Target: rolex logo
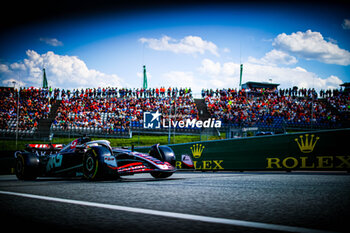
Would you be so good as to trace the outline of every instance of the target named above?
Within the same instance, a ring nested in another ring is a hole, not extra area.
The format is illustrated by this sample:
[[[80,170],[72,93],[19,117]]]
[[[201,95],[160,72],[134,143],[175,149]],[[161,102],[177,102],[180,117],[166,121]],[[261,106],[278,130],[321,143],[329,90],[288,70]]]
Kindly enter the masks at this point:
[[[299,136],[300,140],[297,138],[295,138],[295,140],[297,143],[299,147],[301,152],[306,153],[311,153],[313,150],[316,144],[319,139],[319,137],[316,137],[316,139],[314,142],[314,136],[316,136],[312,134],[310,140],[309,139],[309,134],[306,134],[305,137],[305,139],[303,139],[303,135],[301,135]]]
[[[196,158],[200,158],[205,147],[201,144],[195,144],[191,147],[190,148],[192,152],[193,157]]]

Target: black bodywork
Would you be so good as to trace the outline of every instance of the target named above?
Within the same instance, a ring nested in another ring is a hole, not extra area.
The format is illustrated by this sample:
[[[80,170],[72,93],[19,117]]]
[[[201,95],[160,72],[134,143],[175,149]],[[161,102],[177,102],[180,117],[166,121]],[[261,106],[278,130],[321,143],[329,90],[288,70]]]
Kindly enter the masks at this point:
[[[103,140],[92,141],[87,137],[82,137],[72,141],[69,145],[53,144],[30,144],[22,151],[17,151],[15,154],[16,165],[15,166],[16,176],[21,180],[32,180],[38,177],[47,176],[69,177],[82,176],[89,180],[106,179],[110,178],[115,179],[125,175],[131,175],[139,173],[149,173],[156,178],[165,178],[171,176],[176,170],[176,158],[173,150],[169,147],[157,144],[151,147],[149,154],[141,153],[126,149],[118,148],[112,148],[109,141]],[[190,157],[186,154],[185,158],[187,163],[183,165],[189,168],[193,167],[193,163],[188,163],[188,160],[192,161]]]

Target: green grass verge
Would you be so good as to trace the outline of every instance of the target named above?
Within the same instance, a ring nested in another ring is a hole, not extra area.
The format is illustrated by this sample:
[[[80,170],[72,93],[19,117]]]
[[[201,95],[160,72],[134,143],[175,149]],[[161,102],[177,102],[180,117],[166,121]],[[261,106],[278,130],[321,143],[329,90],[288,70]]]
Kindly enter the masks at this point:
[[[151,135],[134,135],[131,139],[119,138],[92,138],[93,140],[106,139],[110,141],[112,147],[116,147],[129,146],[133,145],[136,146],[149,146],[158,143],[162,145],[168,144],[168,135],[161,135],[157,136]],[[26,141],[18,140],[16,145],[16,140],[0,140],[0,151],[9,151],[20,150],[24,148],[26,144],[38,144],[42,143],[46,144],[49,141],[32,141],[24,140]],[[171,144],[186,143],[191,142],[200,141],[201,139],[199,135],[175,135],[175,141],[172,134],[171,140]],[[60,138],[53,138],[52,143],[55,144],[66,144],[75,139],[73,138],[58,137]],[[225,134],[220,137],[214,136],[210,136],[207,138],[202,138],[202,140],[215,140],[225,138]]]

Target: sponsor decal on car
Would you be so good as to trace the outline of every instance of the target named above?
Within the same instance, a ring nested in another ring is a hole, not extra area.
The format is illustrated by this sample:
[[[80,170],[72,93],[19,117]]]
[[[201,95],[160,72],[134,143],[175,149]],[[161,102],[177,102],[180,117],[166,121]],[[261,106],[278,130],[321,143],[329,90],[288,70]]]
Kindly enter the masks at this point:
[[[61,149],[63,146],[63,144],[50,144],[52,145],[48,144],[28,144],[29,149],[30,148],[41,149],[52,149],[50,148],[57,149]]]
[[[48,159],[48,162],[46,167],[46,171],[49,171],[53,169],[54,168],[56,168],[61,167],[62,163],[63,155],[61,154],[53,154],[55,155],[50,155]]]
[[[116,168],[119,173],[126,172],[136,172],[149,171],[153,169],[150,169],[144,165],[140,162],[134,162],[136,163],[132,163],[122,166]]]

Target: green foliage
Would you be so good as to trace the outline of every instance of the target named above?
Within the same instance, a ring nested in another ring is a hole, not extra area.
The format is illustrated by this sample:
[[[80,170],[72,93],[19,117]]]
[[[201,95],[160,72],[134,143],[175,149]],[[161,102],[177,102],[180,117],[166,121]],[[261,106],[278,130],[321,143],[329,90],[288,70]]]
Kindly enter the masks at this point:
[[[110,141],[112,147],[120,147],[124,146],[129,147],[132,145],[137,146],[149,146],[158,143],[162,145],[168,145],[168,135],[156,135],[158,136],[150,135],[134,135],[131,139],[119,138],[91,138],[94,140],[106,139]],[[50,141],[38,141],[18,140],[17,145],[15,140],[0,140],[0,151],[9,151],[20,150],[24,148],[26,144],[46,144]],[[200,135],[175,135],[175,142],[172,134],[171,139],[171,144],[186,143],[191,142],[200,141]],[[66,144],[72,141],[75,138],[60,137],[58,138],[53,138],[52,143],[55,144]],[[220,139],[219,137],[211,136],[207,140],[213,140]]]

